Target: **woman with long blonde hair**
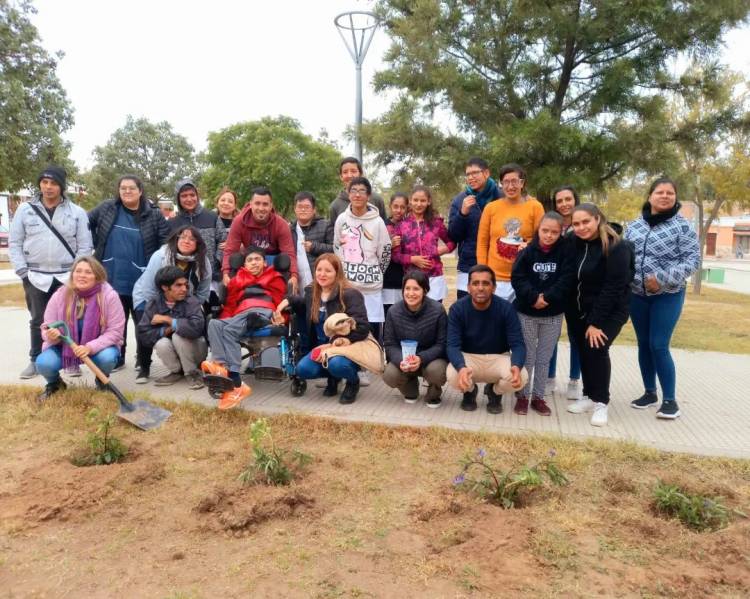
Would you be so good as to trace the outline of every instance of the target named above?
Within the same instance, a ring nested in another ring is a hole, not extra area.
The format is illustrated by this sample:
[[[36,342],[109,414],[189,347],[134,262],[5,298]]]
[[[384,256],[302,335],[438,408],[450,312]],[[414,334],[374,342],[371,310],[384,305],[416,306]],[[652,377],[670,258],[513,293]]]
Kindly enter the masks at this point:
[[[61,368],[77,368],[81,363],[83,358],[87,356],[108,376],[118,362],[123,339],[125,316],[118,294],[107,282],[106,271],[100,262],[90,255],[75,260],[68,283],[54,293],[45,310],[44,324],[62,320],[67,324],[71,337],[78,345],[75,351],[61,341],[61,331],[56,328],[51,329],[42,324],[43,351],[36,359],[37,370],[47,381],[45,389],[39,396],[39,401],[44,401],[56,392],[66,388],[59,372]]]
[[[303,296],[292,296],[289,301],[285,300],[279,304],[275,317],[280,319],[280,313],[289,304],[304,322],[302,328],[306,338],[303,348],[309,351],[298,363],[296,371],[297,376],[302,379],[327,378],[327,385],[323,393],[326,396],[335,396],[338,391],[338,384],[341,379],[346,379],[345,387],[338,401],[343,404],[353,403],[356,399],[360,384],[358,374],[360,367],[350,359],[342,356],[335,356],[328,359],[327,368],[322,365],[322,355],[314,350],[331,341],[324,331],[325,318],[338,313],[345,313],[355,321],[356,325],[348,335],[336,338],[334,342],[340,344],[348,344],[367,339],[370,330],[364,299],[361,293],[346,280],[342,264],[337,256],[330,253],[319,255],[314,264],[313,275],[313,282],[305,288]]]

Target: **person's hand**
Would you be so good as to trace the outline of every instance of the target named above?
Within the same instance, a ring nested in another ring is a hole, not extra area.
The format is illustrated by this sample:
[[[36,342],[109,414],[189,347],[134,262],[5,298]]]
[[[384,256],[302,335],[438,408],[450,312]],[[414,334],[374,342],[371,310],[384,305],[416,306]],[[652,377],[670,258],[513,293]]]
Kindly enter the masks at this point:
[[[648,292],[655,293],[659,291],[660,287],[659,283],[654,275],[648,275],[643,283],[645,287]]]
[[[331,344],[324,344],[314,348],[310,354],[311,359],[317,363],[321,363],[324,361],[324,357],[323,353],[325,349],[331,347]]]
[[[461,214],[465,216],[469,214],[471,207],[476,204],[476,196],[470,195],[464,198],[462,202],[461,208],[460,210]]]
[[[592,325],[589,325],[585,333],[585,337],[589,342],[590,347],[595,348],[604,347],[608,338],[601,329],[597,328]]]
[[[283,325],[284,323],[284,318],[280,310],[277,309],[277,310],[273,312],[271,320],[272,325]]]
[[[54,344],[59,342],[62,334],[57,328],[48,328],[46,331],[46,337],[49,342]]]
[[[289,300],[285,297],[278,305],[276,310],[280,313],[284,311],[289,305]]]
[[[473,371],[470,367],[464,366],[458,373],[459,379],[458,377],[459,389],[463,392],[468,392],[472,390],[474,386],[473,379]]]
[[[310,252],[311,251],[313,246],[313,242],[308,240],[304,240],[306,241],[303,241],[303,246],[306,252]]]
[[[228,273],[224,273],[222,279],[223,284],[226,286],[228,286],[231,279]]]
[[[339,337],[335,339],[334,339],[332,343],[333,346],[337,347],[341,347],[351,345],[351,340],[345,337]]]
[[[289,281],[289,282],[291,286],[291,290],[292,294],[296,295],[298,292],[298,280],[296,275],[291,275]]]
[[[414,372],[418,371],[421,366],[421,357],[413,355],[404,360],[401,362],[400,369],[404,372]]]
[[[391,242],[392,248],[395,248],[400,246],[401,241],[401,237],[400,235],[396,235],[391,237]]]
[[[510,371],[511,375],[510,382],[514,390],[520,389],[522,385],[521,370],[518,366],[511,366]]]
[[[90,355],[91,351],[89,347],[85,345],[77,345],[73,351],[74,354],[77,358],[82,359]]]
[[[225,241],[221,242],[220,242],[217,247],[218,247],[218,250],[223,251],[225,247],[226,243]]]
[[[524,249],[528,246],[528,242],[524,241],[522,241],[518,246],[518,250],[519,252]]]
[[[549,304],[545,301],[544,296],[543,294],[539,294],[536,301],[533,306],[535,309],[539,309],[540,310],[546,308]]]
[[[157,314],[152,317],[151,324],[154,325],[164,324],[165,325],[171,325],[173,320],[171,316],[165,315]]]
[[[429,269],[432,265],[431,260],[423,256],[413,256],[409,259],[411,263],[421,269]]]

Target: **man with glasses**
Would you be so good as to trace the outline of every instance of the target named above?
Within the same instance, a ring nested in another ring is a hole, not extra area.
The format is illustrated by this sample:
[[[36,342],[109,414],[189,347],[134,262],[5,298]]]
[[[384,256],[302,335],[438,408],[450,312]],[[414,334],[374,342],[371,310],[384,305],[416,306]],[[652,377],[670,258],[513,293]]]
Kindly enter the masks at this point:
[[[132,297],[134,285],[145,269],[151,256],[165,241],[170,231],[169,226],[159,209],[151,204],[145,196],[144,187],[140,179],[134,175],[125,175],[119,179],[115,198],[104,201],[88,213],[89,226],[93,237],[94,255],[106,269],[108,281],[118,294],[125,314],[125,327],[119,361],[113,371],[124,368],[127,342],[127,325],[129,316],[137,327]]]
[[[296,218],[290,224],[290,230],[296,250],[298,271],[300,276],[300,288],[303,289],[313,281],[313,265],[319,255],[333,252],[333,228],[329,225],[329,221],[316,214],[316,200],[312,192],[302,191],[296,194],[294,198],[294,210]]]
[[[329,215],[330,227],[334,226],[339,215],[345,211],[349,204],[349,186],[353,178],[364,177],[362,166],[359,160],[354,157],[344,157],[339,164],[339,176],[344,188],[334,200],[331,204],[329,210]],[[384,204],[382,197],[377,194],[370,194],[369,203],[376,207],[379,212],[381,218],[385,221],[387,217]]]
[[[448,231],[450,236],[458,245],[458,261],[456,285],[458,299],[467,295],[468,273],[472,266],[476,265],[476,249],[477,233],[482,213],[486,205],[496,199],[503,197],[503,193],[496,183],[490,176],[489,166],[486,161],[478,157],[472,157],[465,163],[465,173],[466,185],[463,191],[453,199],[450,206]]]

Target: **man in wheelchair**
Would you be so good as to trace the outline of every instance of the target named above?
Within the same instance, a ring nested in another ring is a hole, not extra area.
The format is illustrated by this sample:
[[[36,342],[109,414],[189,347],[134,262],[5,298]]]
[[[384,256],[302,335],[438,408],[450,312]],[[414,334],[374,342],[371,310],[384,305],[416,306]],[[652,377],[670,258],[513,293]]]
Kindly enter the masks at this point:
[[[240,376],[242,356],[241,351],[241,338],[247,336],[249,331],[262,328],[272,324],[283,324],[283,319],[273,314],[287,292],[287,284],[283,276],[271,265],[266,266],[264,250],[256,247],[249,247],[245,257],[244,264],[230,280],[227,286],[225,303],[218,319],[212,319],[208,325],[208,336],[211,349],[212,360],[201,363],[201,369],[206,375],[224,377],[231,380],[232,386],[222,394],[218,404],[219,409],[230,409],[238,405],[251,394],[251,388],[242,381]]]

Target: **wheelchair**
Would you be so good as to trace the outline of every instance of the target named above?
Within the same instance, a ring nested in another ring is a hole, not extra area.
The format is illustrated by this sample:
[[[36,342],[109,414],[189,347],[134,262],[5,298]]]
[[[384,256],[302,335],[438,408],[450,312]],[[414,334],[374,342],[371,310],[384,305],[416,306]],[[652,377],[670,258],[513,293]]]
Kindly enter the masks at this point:
[[[282,381],[287,378],[290,382],[290,391],[293,396],[303,396],[307,387],[307,382],[296,376],[296,366],[300,358],[301,337],[299,332],[298,319],[294,312],[290,310],[288,322],[283,325],[270,324],[261,328],[248,330],[240,340],[242,351],[242,360],[249,359],[251,365],[245,370],[245,374],[252,374],[256,380]],[[204,382],[212,398],[219,400],[223,393],[234,388],[231,379],[216,375],[203,374]],[[273,265],[288,283],[291,265],[289,256],[284,254],[266,257],[266,262]],[[236,253],[230,257],[230,276],[234,276],[239,268],[244,264],[244,254]],[[216,292],[221,302],[225,302],[226,290],[221,284]],[[214,311],[211,317],[218,317],[218,311]],[[289,287],[288,295],[292,293]]]

